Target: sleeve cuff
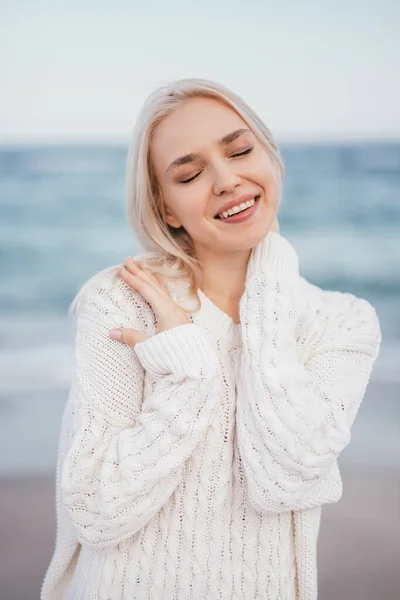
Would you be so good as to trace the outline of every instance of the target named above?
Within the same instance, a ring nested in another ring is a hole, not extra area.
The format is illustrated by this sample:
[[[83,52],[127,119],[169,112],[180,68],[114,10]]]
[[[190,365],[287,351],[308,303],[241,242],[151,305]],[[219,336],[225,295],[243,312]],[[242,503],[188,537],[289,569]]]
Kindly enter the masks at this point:
[[[261,272],[265,274],[273,273],[288,278],[299,277],[299,259],[296,251],[289,241],[281,235],[275,232],[270,231],[265,238],[252,249],[247,269],[247,279],[256,274]]]
[[[177,377],[198,376],[205,373],[209,375],[216,371],[218,360],[206,334],[198,324],[188,323],[157,333],[146,340],[135,344],[134,349],[143,367],[155,374],[161,376],[172,373]]]

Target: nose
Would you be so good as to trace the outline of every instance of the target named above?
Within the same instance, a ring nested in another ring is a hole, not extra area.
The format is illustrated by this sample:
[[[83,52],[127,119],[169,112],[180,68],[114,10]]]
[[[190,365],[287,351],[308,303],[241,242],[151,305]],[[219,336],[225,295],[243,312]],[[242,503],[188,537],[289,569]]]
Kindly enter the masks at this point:
[[[214,167],[214,181],[213,185],[215,194],[219,195],[225,192],[232,192],[235,187],[241,184],[241,179],[234,171],[232,165],[227,164],[222,160],[218,165]]]

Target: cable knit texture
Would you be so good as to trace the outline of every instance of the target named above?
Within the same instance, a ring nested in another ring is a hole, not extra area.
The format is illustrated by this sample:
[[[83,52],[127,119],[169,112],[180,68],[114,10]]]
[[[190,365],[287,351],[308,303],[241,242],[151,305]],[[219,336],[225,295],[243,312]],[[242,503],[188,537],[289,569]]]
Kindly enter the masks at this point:
[[[322,504],[338,502],[343,492],[337,457],[351,439],[351,428],[366,389],[381,342],[380,324],[374,308],[365,300],[346,293],[323,290],[300,277],[297,252],[284,237],[271,231],[252,251],[247,269],[245,291],[239,303],[240,321],[238,325],[199,290],[202,310],[192,314],[193,322],[158,333],[155,315],[145,299],[116,276],[116,266],[94,276],[78,315],[75,350],[76,367],[62,422],[56,474],[56,501],[57,531],[54,553],[42,585],[41,600],[317,600],[317,542]],[[133,347],[109,339],[110,328],[128,326],[151,336]],[[175,301],[186,304],[185,286],[170,289]]]

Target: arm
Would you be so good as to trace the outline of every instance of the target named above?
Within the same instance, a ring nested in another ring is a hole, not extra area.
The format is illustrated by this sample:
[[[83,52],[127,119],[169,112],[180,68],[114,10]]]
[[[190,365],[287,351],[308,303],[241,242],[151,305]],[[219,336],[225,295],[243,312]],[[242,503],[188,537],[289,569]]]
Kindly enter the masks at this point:
[[[306,344],[310,349],[304,365],[300,360],[295,326],[306,289],[299,278],[297,254],[288,241],[276,233],[272,232],[254,249],[249,261],[245,292],[240,301],[243,347],[238,386],[237,414],[238,446],[247,481],[249,499],[257,510],[276,512],[304,509],[338,500],[342,492],[340,475],[336,459],[351,439],[350,429],[366,389],[374,361],[378,355],[381,337],[379,321],[374,308],[366,301],[349,294],[319,290],[324,299],[317,308],[314,297],[309,304],[309,320],[314,328]]]
[[[181,478],[185,461],[191,454],[208,426],[219,396],[220,380],[215,353],[204,332],[196,324],[186,324],[161,332],[132,347],[113,341],[109,336],[109,330],[128,321],[107,290],[93,299],[85,303],[79,315],[76,340],[75,411],[74,433],[71,437],[69,450],[63,464],[61,484],[62,498],[81,543],[97,548],[115,545],[138,531],[159,511],[174,491]],[[144,369],[153,375],[154,386],[143,401]],[[144,327],[138,320],[132,324],[138,331]]]

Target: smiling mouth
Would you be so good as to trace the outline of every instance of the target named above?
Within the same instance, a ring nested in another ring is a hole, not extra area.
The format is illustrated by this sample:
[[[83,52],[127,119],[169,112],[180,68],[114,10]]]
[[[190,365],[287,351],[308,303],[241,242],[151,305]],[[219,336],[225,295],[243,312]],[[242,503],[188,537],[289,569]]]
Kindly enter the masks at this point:
[[[255,202],[253,205],[243,210],[228,216],[229,217],[220,217],[218,213],[214,218],[214,219],[218,219],[226,221],[233,217],[237,215],[246,213],[247,210],[251,210],[257,203],[261,196],[257,195],[255,197],[254,195]]]

